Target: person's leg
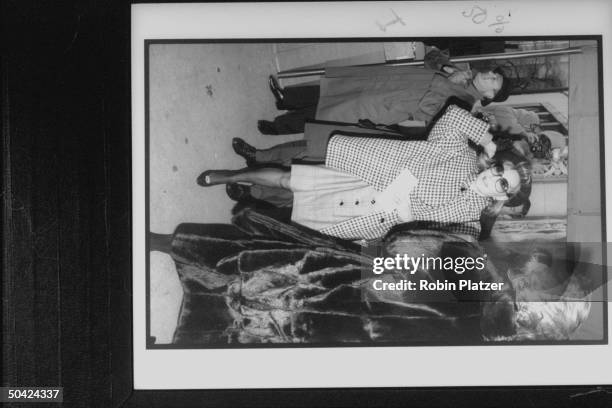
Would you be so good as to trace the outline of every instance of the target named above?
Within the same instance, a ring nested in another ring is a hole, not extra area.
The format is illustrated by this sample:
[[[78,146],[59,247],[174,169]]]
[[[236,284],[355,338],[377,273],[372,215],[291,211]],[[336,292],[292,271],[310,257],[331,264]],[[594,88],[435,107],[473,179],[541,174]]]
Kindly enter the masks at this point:
[[[271,207],[275,209],[281,208],[290,208],[293,204],[293,193],[288,190],[280,188],[255,185],[251,185],[234,183],[228,183],[226,186],[226,192],[229,198],[237,202],[246,203],[251,203],[255,205],[259,208],[267,207]]]
[[[272,187],[268,187],[259,185],[253,185],[250,189],[250,194],[254,199],[264,201],[269,203],[277,207],[283,208],[292,207],[293,203],[293,194],[290,190]]]
[[[307,146],[306,140],[299,140],[295,141],[279,144],[267,149],[257,149],[254,155],[256,163],[267,164],[280,164],[288,167],[291,165],[291,161],[296,158],[300,158],[306,150]]]
[[[320,94],[320,85],[301,85],[286,87],[282,89],[282,102],[277,104],[278,109],[290,110],[294,110],[316,106],[318,102]]]
[[[278,116],[272,121],[268,121],[262,120],[258,121],[258,129],[262,134],[273,135],[278,135],[302,133],[304,132],[305,121],[314,119],[316,114],[316,106],[317,105],[303,108],[297,110],[289,111],[286,113]]]
[[[291,165],[293,159],[298,158],[302,158],[308,143],[304,140],[300,140],[279,144],[267,149],[257,149],[240,138],[232,138],[232,145],[234,152],[244,158],[248,167],[253,167],[258,164],[279,164],[288,167]]]
[[[247,169],[240,170],[235,174],[230,176],[229,182],[245,182],[263,186],[281,188],[286,189],[290,189],[290,178],[291,174],[290,170],[286,170],[275,168],[261,168],[257,169]]]
[[[293,110],[318,104],[320,85],[316,82],[309,82],[309,83],[282,88],[274,76],[270,74],[269,79],[269,87],[276,101],[276,105],[279,110]]]
[[[290,185],[291,171],[274,168],[262,168],[258,169],[247,168],[239,170],[207,170],[198,177],[198,184],[204,186],[208,186],[220,184],[235,183],[243,182],[271,187],[289,189]]]

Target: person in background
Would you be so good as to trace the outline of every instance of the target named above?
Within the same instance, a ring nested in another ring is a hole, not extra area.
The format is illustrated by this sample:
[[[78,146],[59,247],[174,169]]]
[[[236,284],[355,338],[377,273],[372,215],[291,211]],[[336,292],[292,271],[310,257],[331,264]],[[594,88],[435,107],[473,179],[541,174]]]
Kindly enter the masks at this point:
[[[492,127],[496,127],[511,134],[518,135],[532,133],[538,133],[540,129],[540,120],[537,113],[529,110],[502,105],[490,105],[478,109],[478,111],[483,113]]]
[[[484,106],[491,102],[502,102],[508,98],[511,87],[510,81],[499,66],[492,71],[476,72],[461,69],[451,63],[448,55],[431,46],[424,59],[426,67],[400,66],[368,66],[328,67],[318,85],[312,85],[281,88],[273,76],[269,78],[270,88],[276,100],[277,108],[289,111],[271,121],[258,121],[258,128],[262,134],[276,135],[300,133],[304,131],[304,124],[306,120],[312,119],[350,123],[357,123],[362,119],[374,124],[397,125],[407,121],[423,122],[425,126],[439,111],[450,97],[458,97],[471,105],[480,100]]]

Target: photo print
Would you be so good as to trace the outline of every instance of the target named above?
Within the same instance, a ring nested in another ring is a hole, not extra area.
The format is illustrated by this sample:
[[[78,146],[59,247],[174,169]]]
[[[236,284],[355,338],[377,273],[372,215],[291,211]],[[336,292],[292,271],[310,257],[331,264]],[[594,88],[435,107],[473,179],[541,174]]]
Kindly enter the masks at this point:
[[[559,383],[575,384],[577,372],[589,372],[581,381],[595,381],[597,370],[562,371],[570,360],[575,368],[609,348],[606,253],[606,211],[603,77],[610,70],[602,57],[603,21],[589,8],[594,29],[570,29],[572,6],[560,2],[558,21],[545,30],[533,16],[543,12],[539,2],[517,5],[513,2],[417,2],[362,3],[349,10],[344,3],[207,4],[196,5],[134,6],[133,63],[134,274],[135,384],[141,388],[217,388],[358,387],[537,384],[546,371],[560,375]],[[493,378],[480,369],[468,377],[456,377],[460,366],[483,366],[491,357],[507,368]],[[407,377],[386,363],[395,357],[418,364],[421,375]],[[231,366],[265,367],[273,362],[275,367],[262,376],[235,373]],[[426,363],[434,360],[450,367],[442,374]],[[160,364],[176,375],[152,375]],[[529,360],[529,373],[516,374]],[[328,361],[326,373],[320,373],[320,361]],[[283,375],[293,365],[301,370]]]
[[[215,347],[417,345],[604,341],[605,331],[603,305],[588,298],[595,283],[586,284],[584,274],[595,272],[578,258],[580,236],[602,242],[602,227],[567,212],[601,207],[601,190],[598,128],[571,138],[573,113],[591,106],[590,115],[598,115],[597,93],[585,93],[587,87],[596,85],[599,49],[597,39],[537,38],[515,39],[433,38],[416,41],[253,42],[151,41],[146,43],[148,127],[149,347]],[[497,149],[488,153],[489,142]]]

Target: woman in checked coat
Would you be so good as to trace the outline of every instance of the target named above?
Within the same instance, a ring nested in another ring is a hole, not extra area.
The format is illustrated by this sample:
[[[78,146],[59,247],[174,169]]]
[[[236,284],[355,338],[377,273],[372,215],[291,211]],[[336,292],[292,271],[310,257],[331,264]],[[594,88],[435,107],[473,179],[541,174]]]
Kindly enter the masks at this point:
[[[483,166],[474,149],[469,146],[469,140],[484,147],[485,152],[492,157],[496,149],[487,123],[474,117],[467,111],[451,105],[434,125],[426,141],[408,141],[338,135],[332,134],[328,142],[324,165],[292,165],[290,170],[267,168],[234,170],[210,170],[199,175],[198,184],[205,186],[228,183],[249,183],[289,189],[294,193],[292,221],[332,236],[349,240],[372,240],[382,237],[394,226],[400,223],[419,220],[462,225],[462,232],[477,236],[480,230],[479,219],[482,211],[498,212],[504,202],[518,192],[523,184],[531,182],[527,164],[515,165],[509,162]]]

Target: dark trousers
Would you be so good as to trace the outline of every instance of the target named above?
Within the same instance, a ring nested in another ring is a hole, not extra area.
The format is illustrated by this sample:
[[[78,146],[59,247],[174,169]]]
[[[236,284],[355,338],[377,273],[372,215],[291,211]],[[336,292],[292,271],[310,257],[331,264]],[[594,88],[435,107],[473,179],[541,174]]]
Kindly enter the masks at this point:
[[[287,112],[274,118],[272,122],[274,128],[278,134],[286,134],[303,133],[305,121],[315,119],[316,112],[321,88],[317,85],[307,85],[305,86],[285,87],[283,93],[283,100],[277,104],[277,109],[287,110]]]
[[[275,164],[290,167],[293,159],[302,159],[307,151],[307,141],[302,139],[295,141],[278,144],[268,149],[258,149],[255,154],[256,163],[267,164]]]
[[[283,96],[282,103],[279,103],[277,107],[280,109],[291,110],[296,110],[306,108],[316,107],[320,94],[320,85],[302,85],[300,86],[285,87],[283,91]]]

